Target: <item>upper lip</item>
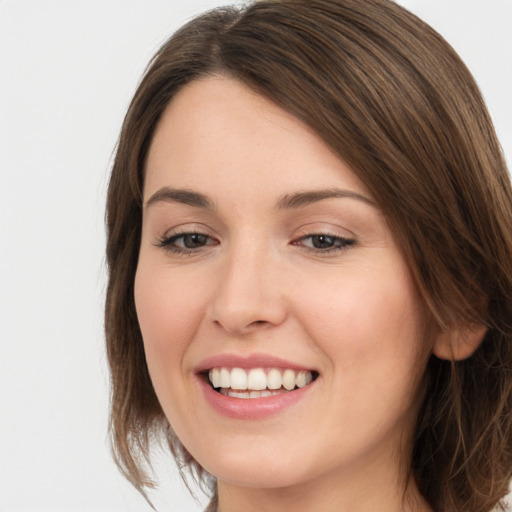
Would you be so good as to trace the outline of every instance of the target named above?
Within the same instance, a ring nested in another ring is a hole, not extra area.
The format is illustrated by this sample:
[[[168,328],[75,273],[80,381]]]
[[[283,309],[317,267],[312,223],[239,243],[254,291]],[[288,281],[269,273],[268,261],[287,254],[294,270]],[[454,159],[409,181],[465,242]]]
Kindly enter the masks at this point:
[[[197,373],[205,372],[213,368],[225,367],[230,368],[241,368],[245,369],[258,368],[280,368],[298,370],[304,370],[315,371],[310,367],[268,354],[256,353],[248,355],[243,355],[227,353],[225,354],[218,354],[207,358],[201,361],[195,369]]]

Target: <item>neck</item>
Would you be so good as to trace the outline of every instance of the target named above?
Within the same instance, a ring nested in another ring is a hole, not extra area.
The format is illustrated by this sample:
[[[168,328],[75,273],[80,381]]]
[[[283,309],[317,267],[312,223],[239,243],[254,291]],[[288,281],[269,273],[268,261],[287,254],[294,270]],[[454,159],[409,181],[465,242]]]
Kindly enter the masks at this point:
[[[412,478],[405,485],[398,485],[399,479],[397,472],[389,471],[389,467],[387,472],[376,474],[370,471],[364,474],[364,478],[359,478],[354,472],[341,479],[339,474],[327,479],[325,475],[318,479],[283,488],[263,488],[244,487],[223,481],[218,481],[219,507],[220,512],[254,512],[264,510],[268,512],[281,512],[286,509],[296,512],[309,512],[313,510],[320,512],[433,512],[428,504],[420,494]]]

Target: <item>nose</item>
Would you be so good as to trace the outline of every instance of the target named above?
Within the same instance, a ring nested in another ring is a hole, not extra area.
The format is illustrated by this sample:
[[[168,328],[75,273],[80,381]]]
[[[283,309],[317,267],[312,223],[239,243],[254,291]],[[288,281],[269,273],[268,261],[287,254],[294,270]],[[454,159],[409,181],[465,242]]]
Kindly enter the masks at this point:
[[[243,336],[261,330],[280,325],[285,319],[287,315],[287,305],[283,283],[283,273],[276,259],[259,247],[250,247],[246,247],[226,255],[216,281],[216,287],[209,308],[209,317],[218,326],[231,335]]]

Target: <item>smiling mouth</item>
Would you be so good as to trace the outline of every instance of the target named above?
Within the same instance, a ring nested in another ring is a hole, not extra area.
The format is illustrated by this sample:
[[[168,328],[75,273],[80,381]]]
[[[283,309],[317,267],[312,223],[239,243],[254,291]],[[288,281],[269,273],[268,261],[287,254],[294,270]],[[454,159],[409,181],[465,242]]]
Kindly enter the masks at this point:
[[[312,383],[318,377],[318,373],[314,371],[273,368],[261,368],[245,369],[236,367],[232,368],[224,367],[216,367],[209,370],[206,376],[207,380],[215,391],[230,397],[245,399],[270,397],[289,392],[305,387]]]

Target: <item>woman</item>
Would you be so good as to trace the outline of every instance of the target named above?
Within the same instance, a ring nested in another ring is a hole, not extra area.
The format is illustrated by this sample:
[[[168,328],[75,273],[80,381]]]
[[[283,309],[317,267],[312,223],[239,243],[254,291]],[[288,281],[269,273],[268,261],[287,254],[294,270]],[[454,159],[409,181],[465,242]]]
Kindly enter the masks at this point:
[[[390,0],[269,0],[240,8],[217,9],[192,21],[173,36],[153,59],[127,113],[110,181],[107,206],[109,283],[106,306],[106,337],[113,384],[111,422],[114,451],[121,470],[144,495],[152,484],[147,469],[151,439],[165,438],[179,465],[212,488],[211,510],[424,511],[490,511],[506,494],[512,468],[511,414],[512,198],[509,176],[489,117],[473,78],[448,44],[429,27]]]

